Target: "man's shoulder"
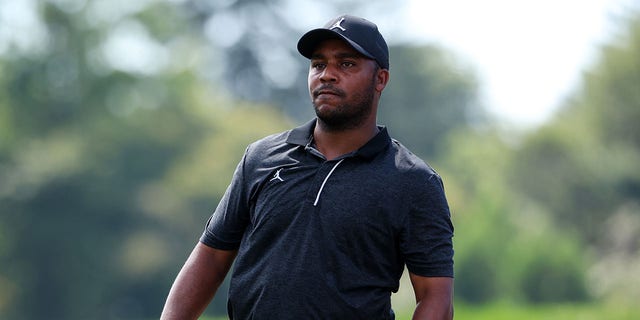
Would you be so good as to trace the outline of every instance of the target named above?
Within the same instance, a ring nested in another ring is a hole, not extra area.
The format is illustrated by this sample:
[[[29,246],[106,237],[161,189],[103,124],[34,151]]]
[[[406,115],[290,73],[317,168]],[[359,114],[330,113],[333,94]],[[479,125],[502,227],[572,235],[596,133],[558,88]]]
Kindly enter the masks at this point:
[[[257,152],[262,154],[274,152],[282,148],[289,148],[305,144],[312,129],[313,122],[309,122],[301,126],[266,136],[250,144],[248,148],[248,152]]]
[[[272,134],[271,134],[253,142],[249,144],[246,150],[246,156],[250,159],[254,159],[258,161],[268,155],[282,152],[282,149],[288,145],[286,141],[288,134],[290,130]]]
[[[255,147],[267,147],[276,145],[280,145],[284,143],[286,143],[287,138],[291,130],[287,130],[280,132],[271,134],[264,137],[253,142],[251,145]]]
[[[429,163],[414,153],[408,148],[396,139],[392,139],[393,156],[395,163],[396,167],[400,170],[404,172],[411,173],[419,173],[429,175],[437,175],[436,171],[431,166]]]

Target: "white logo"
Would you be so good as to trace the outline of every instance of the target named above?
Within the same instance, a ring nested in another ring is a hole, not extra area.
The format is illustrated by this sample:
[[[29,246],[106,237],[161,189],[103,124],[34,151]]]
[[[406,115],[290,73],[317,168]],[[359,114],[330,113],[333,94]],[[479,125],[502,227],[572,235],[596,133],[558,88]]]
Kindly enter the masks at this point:
[[[268,181],[271,181],[278,180],[283,182],[284,180],[280,177],[280,173],[283,168],[279,168],[281,169],[278,169],[271,179]]]
[[[331,26],[329,29],[332,29],[337,28],[341,29],[342,32],[346,31],[346,29],[341,26],[341,24],[345,19],[344,17],[342,18]]]

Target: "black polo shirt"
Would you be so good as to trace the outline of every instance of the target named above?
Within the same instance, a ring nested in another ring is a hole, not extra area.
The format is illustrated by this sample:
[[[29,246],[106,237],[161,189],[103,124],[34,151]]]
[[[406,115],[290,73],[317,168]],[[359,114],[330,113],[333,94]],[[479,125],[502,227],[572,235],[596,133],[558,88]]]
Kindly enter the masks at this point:
[[[378,134],[357,151],[328,162],[311,144],[315,120],[295,129],[267,137],[249,145],[222,200],[207,224],[200,241],[208,246],[225,250],[238,250],[232,273],[229,295],[229,314],[234,319],[393,319],[390,300],[391,293],[397,291],[405,263],[410,272],[424,276],[453,277],[452,225],[441,179],[431,167],[389,136],[384,126]]]

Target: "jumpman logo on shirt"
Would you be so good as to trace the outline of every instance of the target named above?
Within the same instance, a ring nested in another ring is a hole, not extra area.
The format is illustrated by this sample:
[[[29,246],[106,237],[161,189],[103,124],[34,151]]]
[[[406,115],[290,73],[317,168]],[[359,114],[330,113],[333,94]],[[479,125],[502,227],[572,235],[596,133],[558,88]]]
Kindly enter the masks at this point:
[[[278,180],[283,182],[284,180],[280,177],[280,173],[283,168],[279,168],[281,169],[278,169],[271,179],[268,181],[271,181]]]

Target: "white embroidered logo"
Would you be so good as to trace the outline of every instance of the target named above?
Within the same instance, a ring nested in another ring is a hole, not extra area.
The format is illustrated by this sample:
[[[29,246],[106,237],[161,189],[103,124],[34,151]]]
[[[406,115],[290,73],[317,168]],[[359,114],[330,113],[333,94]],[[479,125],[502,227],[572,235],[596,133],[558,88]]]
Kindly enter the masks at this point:
[[[344,17],[342,18],[331,26],[329,29],[339,28],[343,32],[347,30],[341,26],[341,24],[345,19]]]
[[[271,181],[278,180],[283,182],[284,180],[280,177],[280,173],[283,168],[279,168],[281,169],[278,169],[271,179],[268,181]]]

